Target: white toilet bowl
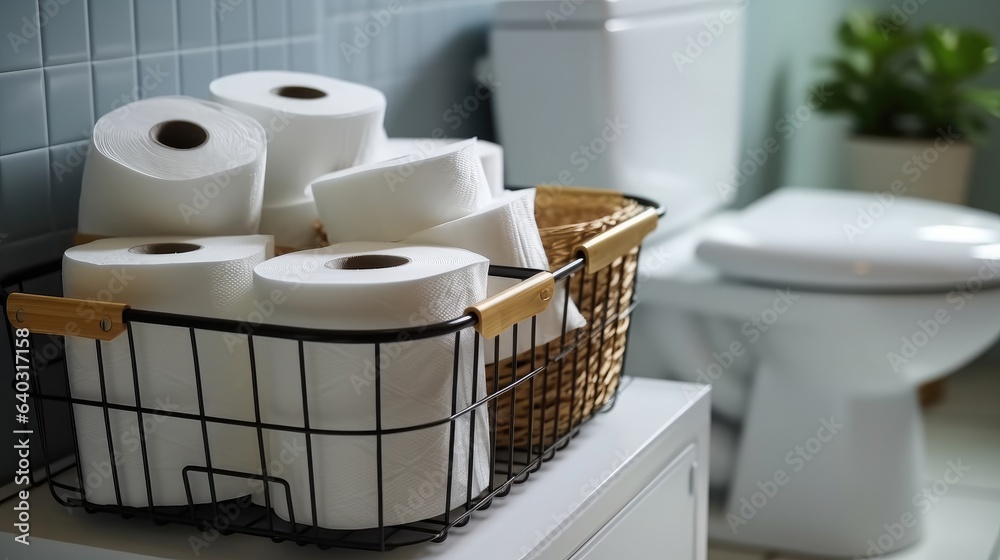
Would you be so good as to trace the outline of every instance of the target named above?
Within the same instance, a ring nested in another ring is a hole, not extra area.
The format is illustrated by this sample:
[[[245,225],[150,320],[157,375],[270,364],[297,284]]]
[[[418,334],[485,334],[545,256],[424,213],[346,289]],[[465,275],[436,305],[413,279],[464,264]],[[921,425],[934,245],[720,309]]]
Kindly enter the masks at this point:
[[[872,194],[783,189],[742,211],[719,215],[680,236],[644,250],[629,369],[659,367],[677,377],[696,378],[732,393],[735,387],[752,387],[738,406],[727,392],[722,417],[744,411],[742,434],[721,531],[712,532],[715,539],[816,554],[849,557],[865,555],[871,544],[907,512],[914,520],[891,544],[896,551],[921,537],[920,510],[914,502],[923,482],[923,435],[915,388],[920,384],[951,373],[991,346],[1000,331],[1000,217],[964,208],[898,198],[879,224],[864,232],[864,240],[846,238],[841,226],[872,200]],[[719,334],[718,323],[729,323],[729,339]]]
[[[760,163],[742,144],[742,116],[747,3],[706,0],[502,0],[490,38],[497,130],[505,151],[507,181],[517,186],[550,183],[615,188],[664,203],[669,212],[643,251],[639,279],[639,305],[633,316],[627,372],[712,383],[714,417],[733,431],[713,441],[713,461],[726,454],[718,445],[738,434],[733,469],[712,467],[713,488],[730,473],[727,511],[737,516],[708,529],[711,537],[769,549],[786,549],[826,556],[860,556],[907,512],[915,518],[884,550],[902,548],[920,536],[912,498],[922,480],[921,423],[913,391],[919,383],[950,373],[985,349],[1000,331],[1000,289],[987,289],[987,284],[1000,285],[1000,227],[996,216],[968,209],[880,195],[783,190],[736,213],[716,214],[731,200],[742,165]],[[955,285],[972,282],[967,295]]]

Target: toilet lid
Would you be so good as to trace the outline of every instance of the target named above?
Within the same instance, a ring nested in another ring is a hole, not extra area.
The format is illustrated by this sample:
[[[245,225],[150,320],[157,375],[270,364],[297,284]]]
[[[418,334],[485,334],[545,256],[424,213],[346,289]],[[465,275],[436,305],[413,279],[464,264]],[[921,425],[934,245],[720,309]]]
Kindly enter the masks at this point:
[[[710,6],[713,0],[530,0],[505,0],[499,3],[496,15],[496,25],[502,27],[518,24],[542,24],[553,29],[564,23],[575,24],[591,24],[617,18],[631,17],[674,9],[684,9],[699,5]],[[735,12],[746,8],[745,3],[733,1],[730,7]]]
[[[733,219],[708,232],[697,247],[697,257],[727,276],[766,284],[835,290],[925,290],[980,289],[985,286],[1000,285],[1000,216],[966,207],[894,195],[890,193],[850,192],[785,187],[758,201],[735,215]]]

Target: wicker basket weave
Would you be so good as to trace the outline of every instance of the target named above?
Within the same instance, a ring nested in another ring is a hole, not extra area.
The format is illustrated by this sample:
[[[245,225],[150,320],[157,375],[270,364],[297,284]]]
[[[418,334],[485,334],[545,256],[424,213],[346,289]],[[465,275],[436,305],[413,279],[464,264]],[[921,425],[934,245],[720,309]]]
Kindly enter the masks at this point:
[[[627,311],[630,307],[638,265],[638,247],[634,247],[609,265],[593,274],[576,273],[567,291],[587,321],[587,325],[549,343],[539,345],[510,359],[486,366],[487,388],[492,393],[503,389],[538,368],[545,368],[539,374],[513,391],[513,414],[509,414],[512,396],[509,392],[498,398],[496,409],[490,409],[491,416],[496,415],[495,441],[498,448],[526,449],[530,437],[533,446],[547,446],[572,431],[608,403],[615,394],[622,371],[629,323]],[[590,239],[635,216],[645,207],[615,191],[542,185],[536,188],[535,216],[551,270],[556,270],[574,259],[573,251],[584,241]],[[329,244],[322,226],[317,222],[317,241],[320,246]],[[551,305],[565,305],[565,301],[553,301]],[[510,431],[511,417],[514,425],[513,439]]]
[[[546,446],[570,432],[611,400],[617,389],[622,370],[629,320],[627,312],[631,303],[638,263],[638,246],[595,273],[587,275],[581,272],[573,277],[568,290],[587,322],[587,326],[565,334],[563,338],[538,346],[511,359],[487,366],[487,388],[504,389],[517,379],[544,365],[545,370],[513,391],[514,414],[510,416],[511,392],[498,398],[498,421],[496,439],[498,448],[526,448],[530,439],[533,446]],[[579,244],[638,214],[644,207],[616,192],[597,190],[540,186],[537,193],[535,215],[551,269],[556,270],[575,258],[573,252]],[[514,425],[511,439],[509,420],[512,416]],[[551,305],[564,305],[559,300]]]

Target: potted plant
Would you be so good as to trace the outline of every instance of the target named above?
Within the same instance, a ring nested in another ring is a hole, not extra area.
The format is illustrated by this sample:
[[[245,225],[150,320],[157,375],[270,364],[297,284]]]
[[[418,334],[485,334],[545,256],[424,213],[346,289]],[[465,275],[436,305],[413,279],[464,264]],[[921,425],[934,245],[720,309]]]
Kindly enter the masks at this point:
[[[965,201],[975,142],[984,137],[990,116],[1000,118],[1000,90],[973,86],[968,83],[997,62],[997,52],[990,37],[973,29],[932,25],[916,30],[894,24],[889,16],[879,16],[869,12],[856,12],[847,16],[838,29],[841,55],[823,62],[834,75],[814,89],[813,101],[821,112],[848,114],[853,120],[853,135],[847,146],[848,163],[855,188],[922,197],[957,203]]]

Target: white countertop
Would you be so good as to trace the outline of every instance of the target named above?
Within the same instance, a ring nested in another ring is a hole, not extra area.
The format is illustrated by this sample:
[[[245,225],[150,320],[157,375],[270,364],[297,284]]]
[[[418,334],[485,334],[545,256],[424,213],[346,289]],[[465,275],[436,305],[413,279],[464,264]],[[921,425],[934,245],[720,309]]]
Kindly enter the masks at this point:
[[[45,485],[31,491],[31,544],[27,547],[13,542],[14,501],[0,503],[0,554],[19,559],[127,560],[152,559],[230,559],[251,560],[276,558],[364,560],[475,559],[487,560],[568,559],[587,539],[603,526],[658,475],[679,452],[693,442],[702,422],[707,427],[709,410],[708,387],[647,379],[631,379],[611,413],[597,415],[566,448],[522,485],[515,485],[508,498],[496,499],[490,509],[477,513],[467,526],[451,530],[445,543],[416,545],[385,553],[329,549],[285,543],[276,544],[265,538],[242,535],[217,537],[208,546],[195,550],[194,543],[211,539],[192,526],[172,524],[160,527],[145,519],[125,519],[109,514],[88,514],[79,509],[69,510],[58,505]],[[698,454],[707,459],[707,440]]]

